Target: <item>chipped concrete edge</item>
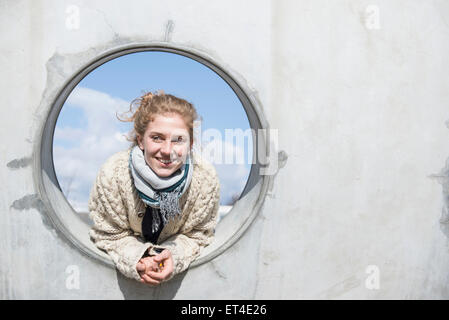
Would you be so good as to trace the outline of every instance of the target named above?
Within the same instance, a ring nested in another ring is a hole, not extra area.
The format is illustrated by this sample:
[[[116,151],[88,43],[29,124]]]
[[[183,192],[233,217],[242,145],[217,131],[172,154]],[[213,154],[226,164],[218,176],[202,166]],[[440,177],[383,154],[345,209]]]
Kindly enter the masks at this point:
[[[35,112],[35,125],[30,132],[33,139],[34,148],[33,157],[33,177],[37,192],[36,196],[41,200],[43,208],[57,232],[61,231],[71,244],[73,244],[85,255],[113,268],[112,260],[107,261],[102,256],[83,245],[72,232],[68,229],[55,212],[47,196],[42,175],[43,166],[42,159],[42,142],[45,137],[45,129],[48,125],[48,116],[57,105],[63,93],[71,92],[77,85],[74,80],[85,77],[94,67],[118,57],[127,53],[155,50],[178,53],[194,59],[201,63],[208,62],[207,67],[214,66],[213,70],[222,77],[223,73],[234,82],[240,90],[239,97],[243,93],[249,101],[250,106],[257,116],[256,120],[262,128],[269,128],[268,122],[264,115],[261,103],[255,90],[251,89],[243,77],[218,59],[188,44],[175,44],[171,42],[151,41],[135,41],[131,39],[114,37],[110,42],[82,52],[64,55],[57,52],[47,61],[47,83],[42,95],[42,99]],[[274,175],[262,177],[263,183],[260,193],[243,223],[228,240],[207,255],[199,258],[192,263],[191,268],[200,265],[218,256],[235,243],[244,233],[254,220],[261,208],[268,190],[273,183]],[[68,61],[76,71],[70,74],[64,72],[60,65]],[[165,39],[169,40],[173,27],[173,23],[167,22]],[[10,167],[17,167],[30,160],[19,161],[10,163]],[[285,152],[278,155],[285,155],[281,157],[286,161]]]

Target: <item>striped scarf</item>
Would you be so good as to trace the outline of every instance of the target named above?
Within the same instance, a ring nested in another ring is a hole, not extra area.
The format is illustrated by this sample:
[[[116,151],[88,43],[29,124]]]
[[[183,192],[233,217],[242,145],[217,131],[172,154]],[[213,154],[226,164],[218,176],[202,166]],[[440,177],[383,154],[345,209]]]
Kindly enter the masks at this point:
[[[162,219],[162,226],[166,225],[169,221],[182,212],[179,206],[179,199],[187,189],[191,180],[193,172],[193,167],[189,154],[187,157],[184,165],[168,177],[159,177],[146,162],[143,151],[138,146],[134,146],[130,152],[129,163],[129,167],[133,176],[134,184],[140,197],[145,204],[155,209],[160,209]],[[157,210],[151,210],[153,218],[152,221],[152,232],[156,232],[161,225],[161,221]]]

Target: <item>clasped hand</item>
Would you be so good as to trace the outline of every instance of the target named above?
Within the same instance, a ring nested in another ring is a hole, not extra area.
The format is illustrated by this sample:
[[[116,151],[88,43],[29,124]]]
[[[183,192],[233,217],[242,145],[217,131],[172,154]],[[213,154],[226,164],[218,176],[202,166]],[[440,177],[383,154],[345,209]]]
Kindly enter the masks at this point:
[[[155,286],[159,285],[163,281],[169,278],[173,271],[173,259],[170,250],[165,249],[159,255],[141,258],[137,264],[136,268],[138,272],[141,277],[140,282]]]

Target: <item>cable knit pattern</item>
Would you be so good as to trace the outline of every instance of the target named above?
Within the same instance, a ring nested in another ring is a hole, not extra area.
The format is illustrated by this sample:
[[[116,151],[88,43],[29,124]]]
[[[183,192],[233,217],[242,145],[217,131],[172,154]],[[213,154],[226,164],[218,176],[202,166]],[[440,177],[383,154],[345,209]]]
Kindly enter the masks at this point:
[[[146,206],[140,198],[134,185],[128,163],[130,148],[113,155],[104,163],[99,172],[90,194],[89,203],[90,216],[95,223],[89,234],[97,247],[107,252],[113,261],[118,270],[127,277],[141,280],[135,266],[147,249],[151,255],[156,255],[155,248],[165,248],[171,251],[174,262],[174,271],[170,278],[187,269],[190,264],[200,253],[201,249],[212,242],[218,214],[220,188],[218,178],[214,166],[193,153],[194,170],[190,185],[180,200],[180,205],[182,213],[165,225],[158,239],[158,244],[147,242],[142,237],[141,223]]]

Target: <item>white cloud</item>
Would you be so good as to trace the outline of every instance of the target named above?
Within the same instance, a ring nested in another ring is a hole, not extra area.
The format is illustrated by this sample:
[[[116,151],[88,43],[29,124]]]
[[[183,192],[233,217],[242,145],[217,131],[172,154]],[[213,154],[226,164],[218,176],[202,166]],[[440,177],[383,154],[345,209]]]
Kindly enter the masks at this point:
[[[55,169],[60,185],[68,200],[75,209],[86,208],[89,194],[99,169],[106,159],[114,153],[127,148],[130,144],[122,135],[128,132],[121,132],[123,125],[116,119],[115,112],[125,112],[129,106],[128,102],[88,88],[77,87],[69,97],[68,103],[79,110],[87,120],[87,128],[83,129],[71,127],[55,128],[55,141],[65,140],[78,142],[75,147],[69,147],[63,143],[54,144],[53,154]]]
[[[221,197],[221,204],[229,204],[234,196],[239,196],[246,184],[249,175],[250,165],[245,164],[246,161],[240,161],[237,159],[244,159],[245,152],[242,148],[231,143],[219,139],[215,139],[202,146],[203,148],[201,153],[203,157],[214,165],[217,171],[217,173],[220,179]],[[226,160],[227,155],[230,159],[234,155],[235,162],[228,164]]]
[[[71,127],[56,127],[54,137],[60,140],[61,140],[73,142],[78,141],[80,136],[81,136],[85,133],[84,129],[75,128]]]

